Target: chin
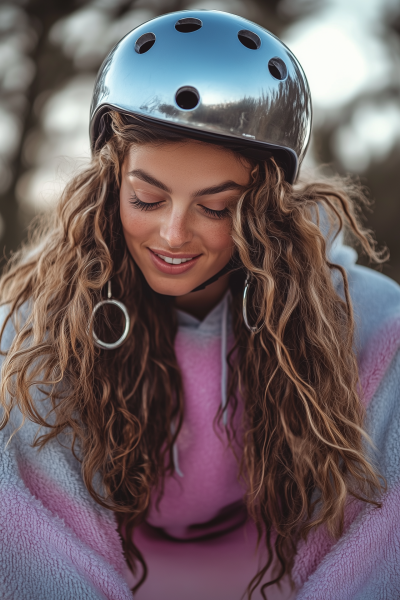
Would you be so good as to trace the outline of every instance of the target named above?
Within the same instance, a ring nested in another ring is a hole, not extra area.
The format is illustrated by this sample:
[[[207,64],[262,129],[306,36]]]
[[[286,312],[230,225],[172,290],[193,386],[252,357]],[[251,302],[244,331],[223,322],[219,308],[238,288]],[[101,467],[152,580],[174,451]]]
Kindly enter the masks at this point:
[[[189,293],[198,286],[201,282],[198,283],[178,282],[176,280],[172,281],[162,281],[158,280],[147,279],[147,282],[154,292],[162,295],[171,296],[183,296]]]

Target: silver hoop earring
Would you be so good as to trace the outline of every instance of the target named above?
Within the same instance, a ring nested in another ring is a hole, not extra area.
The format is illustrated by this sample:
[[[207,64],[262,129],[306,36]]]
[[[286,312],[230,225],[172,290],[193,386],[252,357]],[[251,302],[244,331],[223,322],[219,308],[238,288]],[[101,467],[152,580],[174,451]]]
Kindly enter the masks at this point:
[[[251,276],[247,275],[243,294],[243,316],[244,322],[249,331],[255,334],[261,331],[261,330],[264,326],[264,321],[261,326],[257,328],[250,325],[248,321],[247,314],[247,304],[248,292],[250,281],[250,277]]]
[[[124,330],[120,338],[116,342],[112,343],[108,343],[104,342],[98,338],[93,328],[92,330],[92,334],[95,345],[100,348],[110,350],[115,349],[122,345],[125,341],[128,336],[130,328],[130,318],[126,306],[121,302],[112,298],[111,287],[111,280],[108,281],[107,299],[99,302],[94,306],[91,318],[89,324],[89,330],[92,323],[96,313],[102,305],[113,305],[118,307],[123,312],[125,319],[125,325]]]

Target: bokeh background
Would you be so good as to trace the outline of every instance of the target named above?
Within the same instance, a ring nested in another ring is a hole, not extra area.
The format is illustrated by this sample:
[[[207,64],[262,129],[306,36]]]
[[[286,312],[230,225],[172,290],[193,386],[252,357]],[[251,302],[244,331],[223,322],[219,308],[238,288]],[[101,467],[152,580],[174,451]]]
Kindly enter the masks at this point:
[[[123,35],[141,23],[166,12],[196,8],[224,10],[254,20],[281,38],[294,52],[304,67],[310,83],[315,114],[312,142],[306,161],[307,170],[325,164],[332,172],[349,173],[366,185],[374,202],[373,213],[368,215],[368,223],[375,231],[379,243],[389,246],[391,258],[384,272],[400,283],[400,0],[61,0],[0,0],[0,247],[6,257],[19,246],[33,217],[52,208],[68,178],[89,160],[88,129],[89,105],[96,72],[106,54]]]

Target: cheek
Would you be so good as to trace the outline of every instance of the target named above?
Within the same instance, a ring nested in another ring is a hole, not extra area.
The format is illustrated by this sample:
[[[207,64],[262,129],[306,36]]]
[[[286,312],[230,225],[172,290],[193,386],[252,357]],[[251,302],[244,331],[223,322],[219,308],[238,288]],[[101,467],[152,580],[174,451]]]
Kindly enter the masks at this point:
[[[134,210],[128,205],[121,203],[120,208],[120,213],[121,221],[125,236],[129,238],[131,242],[139,241],[148,236],[154,229],[154,225],[155,221],[149,213],[143,212],[138,210]]]
[[[152,231],[154,227],[155,220],[150,212],[135,210],[130,203],[130,199],[132,191],[123,179],[120,191],[120,216],[125,239],[128,245],[131,249],[136,242],[139,242],[146,238]]]
[[[231,224],[229,219],[225,219],[220,221],[208,221],[202,229],[202,233],[201,235],[204,246],[208,249],[211,254],[217,254],[232,248],[233,242],[231,235]]]

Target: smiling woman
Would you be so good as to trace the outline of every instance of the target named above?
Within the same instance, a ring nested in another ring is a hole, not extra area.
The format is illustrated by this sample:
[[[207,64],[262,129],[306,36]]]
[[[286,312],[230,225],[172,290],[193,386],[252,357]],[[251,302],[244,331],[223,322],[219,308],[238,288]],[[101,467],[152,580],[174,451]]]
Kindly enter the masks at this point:
[[[221,299],[227,288],[229,274],[201,290],[191,294],[196,287],[218,273],[229,263],[234,250],[229,214],[250,182],[250,165],[241,158],[229,150],[189,139],[183,142],[167,143],[161,146],[147,145],[131,148],[122,166],[120,194],[120,214],[125,240],[132,256],[152,289],[161,294],[178,297],[176,304],[196,316],[203,317]]]
[[[225,13],[185,11],[148,22],[123,39],[103,64],[94,94],[91,131],[93,147],[92,164],[70,181],[49,224],[40,226],[30,246],[14,256],[0,282],[2,313],[1,346],[4,356],[1,387],[0,518],[4,543],[0,547],[0,595],[15,600],[99,598],[111,600],[140,600],[238,600],[247,592],[248,599],[397,600],[400,587],[398,507],[400,503],[400,455],[397,451],[400,419],[400,291],[389,279],[355,265],[355,252],[341,243],[344,228],[373,261],[382,261],[371,236],[359,223],[354,202],[364,200],[360,191],[341,181],[293,183],[307,145],[310,107],[306,79],[294,57],[278,40],[256,25]],[[183,103],[181,74],[171,88],[162,70],[172,63],[180,73],[182,49],[188,52],[191,80],[206,68],[216,91],[226,93],[225,102],[205,111],[201,76],[197,88],[186,86]],[[264,93],[233,102],[225,66],[233,63],[244,79],[249,69]],[[226,42],[214,73],[214,58],[198,51],[217,32]],[[141,96],[157,80],[151,107],[157,118],[142,113],[150,110]],[[137,66],[135,87],[126,94],[132,62]],[[158,101],[165,86],[173,106]],[[170,46],[162,48],[163,32],[172,39]],[[260,63],[273,67],[260,75]],[[128,96],[134,105],[121,108]],[[159,75],[149,83],[151,68]]]

